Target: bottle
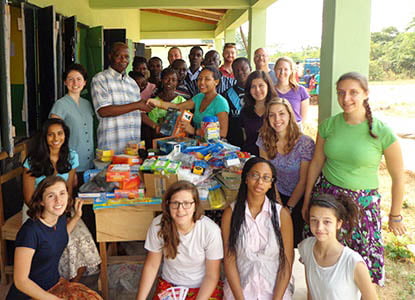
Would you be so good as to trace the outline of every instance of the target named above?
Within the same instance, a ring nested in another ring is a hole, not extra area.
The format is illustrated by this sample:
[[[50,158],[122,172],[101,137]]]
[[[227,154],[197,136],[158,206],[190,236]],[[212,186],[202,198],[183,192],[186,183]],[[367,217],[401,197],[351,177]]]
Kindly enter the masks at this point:
[[[205,116],[202,121],[201,128],[202,128],[203,138],[207,141],[220,139],[220,124],[217,117],[215,116]]]

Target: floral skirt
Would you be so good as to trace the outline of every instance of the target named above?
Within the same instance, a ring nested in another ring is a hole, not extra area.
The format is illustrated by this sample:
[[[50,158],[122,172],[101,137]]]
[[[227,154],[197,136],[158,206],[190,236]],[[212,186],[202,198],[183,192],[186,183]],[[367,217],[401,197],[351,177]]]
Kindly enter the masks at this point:
[[[153,300],[159,300],[158,294],[169,288],[174,287],[174,285],[159,277],[157,286],[156,291],[153,297]],[[217,285],[211,296],[210,296],[209,300],[222,300],[223,298],[223,281],[219,280]],[[189,288],[186,300],[195,300],[197,297],[199,290],[199,288]]]
[[[381,228],[380,203],[381,197],[377,189],[367,190],[361,190],[355,191],[342,188],[332,184],[323,176],[321,176],[315,186],[313,192],[313,198],[319,194],[344,195],[352,198],[360,208],[361,214],[357,227],[352,229],[351,241],[347,241],[344,237],[349,228],[342,228],[340,234],[340,240],[346,245],[358,253],[362,256],[369,270],[373,282],[380,286],[384,285],[385,274],[384,267],[384,247],[381,232]],[[307,236],[311,235],[307,224],[304,231]]]
[[[70,282],[63,278],[61,278],[58,283],[47,291],[60,298],[67,300],[102,300],[102,298],[99,294],[82,284],[78,283]]]

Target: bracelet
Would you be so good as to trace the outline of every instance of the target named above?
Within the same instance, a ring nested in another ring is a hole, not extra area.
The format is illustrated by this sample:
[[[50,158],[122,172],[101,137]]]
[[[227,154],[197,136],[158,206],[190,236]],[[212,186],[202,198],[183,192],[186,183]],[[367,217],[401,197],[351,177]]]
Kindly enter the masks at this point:
[[[390,217],[402,217],[402,215],[401,214],[397,215],[395,215],[389,214]]]
[[[391,217],[401,217],[398,219],[392,219],[388,218],[391,219],[388,221],[393,222],[397,223],[402,222],[403,218],[403,217],[402,215],[396,216],[388,215]]]

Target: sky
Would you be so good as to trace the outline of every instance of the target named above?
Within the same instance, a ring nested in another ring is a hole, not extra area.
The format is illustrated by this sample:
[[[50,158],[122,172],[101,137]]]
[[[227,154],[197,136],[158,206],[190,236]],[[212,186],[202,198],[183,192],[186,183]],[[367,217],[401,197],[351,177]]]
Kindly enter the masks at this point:
[[[267,11],[267,46],[271,46],[277,44],[280,51],[299,50],[304,46],[320,46],[321,36],[323,0],[279,0],[270,6]],[[409,23],[415,15],[415,0],[372,0],[371,32],[381,31],[384,27],[393,26],[397,27],[399,31],[404,31]],[[278,31],[279,26],[285,30]],[[348,1],[346,0],[336,0],[339,1]],[[360,0],[364,2],[369,0]]]

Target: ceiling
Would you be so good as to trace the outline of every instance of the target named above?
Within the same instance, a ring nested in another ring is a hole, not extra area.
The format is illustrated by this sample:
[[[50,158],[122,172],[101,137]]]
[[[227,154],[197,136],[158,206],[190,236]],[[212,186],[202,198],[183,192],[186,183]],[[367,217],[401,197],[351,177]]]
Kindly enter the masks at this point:
[[[198,9],[194,8],[192,9],[141,9],[141,11],[149,12],[159,14],[178,17],[184,19],[196,21],[204,23],[217,25],[217,24],[225,14],[227,11],[227,9]]]

